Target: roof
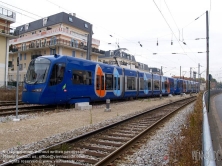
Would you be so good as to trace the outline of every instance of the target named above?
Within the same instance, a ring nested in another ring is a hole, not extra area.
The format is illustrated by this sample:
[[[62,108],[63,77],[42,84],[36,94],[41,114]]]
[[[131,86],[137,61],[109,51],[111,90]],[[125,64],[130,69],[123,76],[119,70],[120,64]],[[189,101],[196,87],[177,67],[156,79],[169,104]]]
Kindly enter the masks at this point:
[[[56,24],[62,23],[75,27],[79,29],[87,32],[90,33],[90,26],[93,26],[90,23],[78,18],[77,17],[70,14],[64,13],[66,12],[60,12],[62,13],[57,13],[57,14],[46,17],[20,26],[15,28],[15,35],[21,35],[21,34],[37,30],[45,27],[46,28]],[[47,21],[45,25],[43,27],[43,19],[47,19]],[[26,24],[28,26],[28,29],[26,31],[25,29]]]

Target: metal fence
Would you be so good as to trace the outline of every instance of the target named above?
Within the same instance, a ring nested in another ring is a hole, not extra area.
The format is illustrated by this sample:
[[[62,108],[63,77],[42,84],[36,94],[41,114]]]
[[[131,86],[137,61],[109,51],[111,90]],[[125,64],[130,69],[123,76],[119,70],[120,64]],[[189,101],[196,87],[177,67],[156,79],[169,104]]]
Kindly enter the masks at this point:
[[[208,112],[207,107],[209,103],[207,102],[208,96],[208,91],[206,91],[203,96],[203,139],[202,137],[203,141],[202,147],[203,153],[203,160],[202,165],[207,166],[216,166],[215,158],[215,154],[213,148],[210,129],[208,118]],[[218,89],[215,89],[210,91],[210,96],[212,96],[214,95],[222,92],[222,90]]]

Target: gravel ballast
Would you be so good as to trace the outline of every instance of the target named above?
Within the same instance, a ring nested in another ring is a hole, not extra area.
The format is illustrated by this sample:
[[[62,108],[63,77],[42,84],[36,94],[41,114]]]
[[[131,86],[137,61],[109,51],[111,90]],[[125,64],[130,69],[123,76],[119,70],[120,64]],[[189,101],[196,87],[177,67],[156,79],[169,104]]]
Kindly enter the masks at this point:
[[[46,113],[34,114],[26,116],[22,120],[18,122],[14,122],[9,119],[3,122],[0,119],[0,155],[1,159],[4,154],[20,151],[26,152],[31,150],[36,151],[47,147],[55,143],[58,143],[65,140],[70,139],[99,128],[113,123],[137,113],[146,109],[151,109],[160,105],[164,104],[184,98],[189,97],[189,96],[175,96],[160,99],[159,98],[147,99],[143,99],[131,101],[116,103],[111,103],[110,108],[111,106],[112,111],[108,112],[104,112],[105,105],[95,106],[90,110],[79,111],[79,110],[72,109],[61,111],[60,109],[58,112],[54,111],[53,113],[48,112]]]
[[[156,129],[155,134],[154,134],[148,138],[147,142],[137,151],[132,155],[130,155],[124,156],[125,160],[119,161],[117,165],[126,166],[132,166],[136,165],[141,166],[149,166],[160,165],[165,166],[163,165],[168,165],[169,161],[168,149],[168,145],[170,144],[174,137],[175,136],[179,134],[181,129],[181,126],[183,126],[186,120],[187,115],[193,111],[194,107],[193,106],[195,105],[191,104],[178,112],[161,127],[157,130]]]

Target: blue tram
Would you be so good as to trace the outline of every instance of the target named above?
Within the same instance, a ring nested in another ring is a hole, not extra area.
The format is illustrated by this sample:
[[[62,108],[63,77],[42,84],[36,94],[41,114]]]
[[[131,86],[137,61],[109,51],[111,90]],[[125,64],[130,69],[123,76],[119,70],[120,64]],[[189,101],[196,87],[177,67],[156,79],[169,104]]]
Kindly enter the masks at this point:
[[[120,66],[115,66],[67,56],[55,55],[48,55],[39,57],[31,61],[28,68],[22,94],[22,100],[24,103],[39,104],[71,104],[79,102],[89,102],[110,99],[112,100],[117,99],[122,99],[155,96],[173,94],[179,94],[181,90],[182,80],[178,80],[142,71],[138,71],[119,67]]]

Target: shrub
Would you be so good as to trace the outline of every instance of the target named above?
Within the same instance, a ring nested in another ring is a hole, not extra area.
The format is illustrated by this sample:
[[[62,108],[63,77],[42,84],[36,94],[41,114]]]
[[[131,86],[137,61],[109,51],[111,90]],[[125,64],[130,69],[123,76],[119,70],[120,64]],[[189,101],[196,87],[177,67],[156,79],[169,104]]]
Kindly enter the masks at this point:
[[[169,146],[169,165],[175,165],[188,166],[201,165],[201,160],[195,160],[197,159],[193,156],[194,152],[201,152],[202,148],[202,110],[203,108],[202,103],[202,99],[203,93],[199,93],[194,107],[194,111],[190,113],[187,117],[185,125],[182,127],[181,131],[182,132],[175,136],[173,136],[173,140]]]
[[[14,89],[8,89],[4,87],[1,87],[0,90],[0,95],[1,93],[0,97],[0,101],[16,101],[16,88]],[[22,87],[19,87],[18,100],[21,100],[22,96]]]

